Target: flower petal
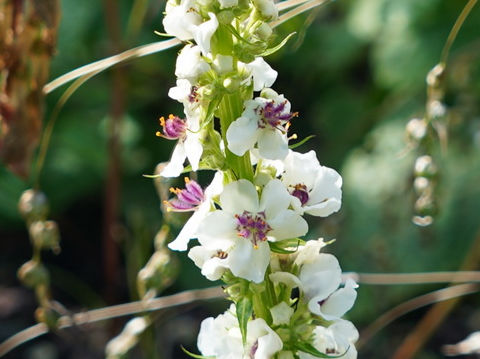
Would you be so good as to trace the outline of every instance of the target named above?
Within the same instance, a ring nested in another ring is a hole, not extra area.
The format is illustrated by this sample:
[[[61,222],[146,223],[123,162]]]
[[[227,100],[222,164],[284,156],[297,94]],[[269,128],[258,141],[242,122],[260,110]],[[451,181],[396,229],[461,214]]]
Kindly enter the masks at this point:
[[[283,159],[287,156],[288,152],[288,143],[287,136],[276,129],[264,129],[259,131],[258,140],[258,148],[260,156],[266,159],[275,160],[279,160]]]
[[[254,91],[261,91],[263,88],[272,86],[276,79],[278,74],[278,72],[272,69],[270,65],[261,57],[257,57],[255,60],[245,65],[247,69],[251,72],[253,79],[254,87]]]
[[[285,239],[294,238],[305,235],[308,231],[308,225],[306,221],[298,214],[291,210],[283,210],[274,218],[268,220],[268,224],[273,228],[268,234],[269,237],[274,237],[273,241]]]
[[[229,268],[235,276],[249,280],[258,283],[262,282],[264,280],[265,272],[268,266],[270,257],[270,251],[268,243],[264,242],[259,243],[257,248],[254,248],[250,240],[239,238],[234,247],[230,251],[227,259],[229,263]]]
[[[175,147],[173,152],[169,163],[168,163],[160,174],[163,177],[178,177],[182,172],[184,168],[183,164],[184,164],[186,157],[185,149],[183,142],[179,141]]]
[[[252,183],[243,179],[231,183],[225,186],[224,190],[220,196],[220,202],[223,210],[233,215],[237,214],[241,214],[245,211],[254,212],[259,212],[259,203],[257,191]]]
[[[236,223],[235,219],[231,214],[221,210],[216,210],[216,211],[209,213],[200,224],[198,230],[198,238],[200,243],[204,246],[215,249],[220,248],[224,249],[225,245],[224,242],[227,241],[231,244],[231,241],[236,239]]]
[[[271,219],[275,218],[281,212],[287,209],[290,203],[291,199],[290,195],[281,181],[277,179],[273,179],[268,182],[265,186],[262,192],[261,200],[260,205],[261,209],[265,211],[267,222]]]
[[[258,131],[258,124],[257,119],[244,117],[240,117],[229,125],[226,135],[228,144],[228,149],[232,152],[238,156],[243,156],[247,150],[252,149],[257,141]]]
[[[338,319],[344,315],[348,311],[352,308],[357,296],[356,287],[358,287],[354,281],[349,278],[346,283],[344,288],[340,288],[331,295],[329,297],[321,306],[321,315],[327,320],[333,320]]]

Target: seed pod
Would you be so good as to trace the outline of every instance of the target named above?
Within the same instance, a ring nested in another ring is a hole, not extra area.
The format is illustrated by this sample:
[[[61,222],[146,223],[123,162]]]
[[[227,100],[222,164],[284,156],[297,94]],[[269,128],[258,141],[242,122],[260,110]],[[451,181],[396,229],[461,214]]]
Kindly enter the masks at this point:
[[[35,221],[44,220],[47,218],[49,209],[48,202],[47,198],[43,192],[36,190],[32,189],[28,189],[22,193],[18,205],[19,211],[26,221],[31,222]]]
[[[36,247],[43,249],[50,249],[57,253],[60,249],[59,245],[60,237],[57,222],[49,220],[51,221],[37,221],[30,224],[29,229],[30,236],[33,243]]]
[[[49,281],[49,274],[45,267],[40,263],[34,260],[30,260],[22,265],[18,270],[17,275],[21,282],[26,286],[32,288],[36,287],[40,285],[48,285]]]

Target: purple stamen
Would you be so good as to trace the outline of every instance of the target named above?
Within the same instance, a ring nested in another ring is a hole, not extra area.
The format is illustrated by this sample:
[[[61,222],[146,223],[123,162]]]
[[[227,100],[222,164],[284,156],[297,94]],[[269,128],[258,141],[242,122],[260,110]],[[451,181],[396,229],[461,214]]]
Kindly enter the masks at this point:
[[[159,131],[157,132],[157,136],[172,140],[176,140],[184,137],[186,132],[187,128],[186,120],[182,119],[177,116],[170,114],[167,120],[163,117],[160,118],[160,124],[163,128],[163,134]]]
[[[303,206],[308,202],[309,198],[309,194],[306,186],[302,184],[298,184],[294,186],[294,190],[290,194],[296,197],[300,200],[302,206]]]
[[[237,222],[237,226],[236,228],[238,236],[243,238],[250,239],[255,248],[258,247],[258,243],[262,242],[267,240],[267,233],[272,229],[265,220],[265,212],[259,212],[255,214],[245,211],[240,215],[235,215]]]
[[[201,187],[193,180],[188,179],[190,178],[185,178],[186,188],[184,189],[174,188],[170,188],[171,192],[177,195],[177,197],[170,200],[164,202],[169,210],[182,212],[187,211],[193,211],[205,200],[204,193]]]
[[[262,123],[259,123],[259,127],[264,128],[268,125],[269,126],[277,129],[286,134],[288,126],[289,121],[298,114],[296,113],[285,112],[286,100],[278,104],[276,104],[273,100],[267,103],[260,110],[262,117]]]

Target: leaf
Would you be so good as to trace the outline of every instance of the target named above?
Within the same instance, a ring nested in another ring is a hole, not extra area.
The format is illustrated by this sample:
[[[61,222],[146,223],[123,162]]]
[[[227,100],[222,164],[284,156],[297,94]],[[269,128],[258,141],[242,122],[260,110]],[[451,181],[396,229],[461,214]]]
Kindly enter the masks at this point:
[[[213,356],[204,356],[197,354],[192,353],[187,350],[187,349],[182,346],[181,347],[182,351],[184,352],[191,357],[198,359],[202,359],[213,358],[211,359],[216,358]]]
[[[247,325],[248,321],[252,315],[253,311],[253,307],[252,300],[247,297],[243,297],[240,301],[236,303],[236,313],[239,324],[240,330],[241,331],[243,344],[247,343],[246,342],[247,330]]]
[[[298,343],[295,345],[296,349],[297,349],[301,351],[312,355],[319,358],[340,358],[344,356],[347,352],[349,348],[343,353],[339,355],[334,355],[334,356],[323,353],[319,351],[309,343]]]
[[[315,135],[311,135],[307,137],[302,140],[301,141],[289,146],[289,149],[294,149],[302,145],[311,139],[315,137]]]
[[[268,56],[276,52],[282,48],[292,36],[296,34],[296,32],[292,32],[286,37],[277,45],[264,51],[264,52],[259,55],[263,57]]]

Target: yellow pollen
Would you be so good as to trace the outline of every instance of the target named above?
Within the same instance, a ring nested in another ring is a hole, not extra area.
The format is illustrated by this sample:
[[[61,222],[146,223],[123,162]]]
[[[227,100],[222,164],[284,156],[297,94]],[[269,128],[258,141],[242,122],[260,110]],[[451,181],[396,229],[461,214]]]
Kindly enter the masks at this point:
[[[256,251],[258,249],[258,245],[256,244],[255,243],[253,247]]]
[[[173,119],[176,117],[172,114],[169,114],[169,119]]]
[[[163,128],[165,125],[165,119],[162,115],[162,117],[160,117],[159,122],[160,120],[160,124]]]
[[[184,180],[187,185],[190,181],[191,180],[187,177],[185,177]]]
[[[159,131],[157,131],[156,134],[157,137],[163,137],[163,134]]]

